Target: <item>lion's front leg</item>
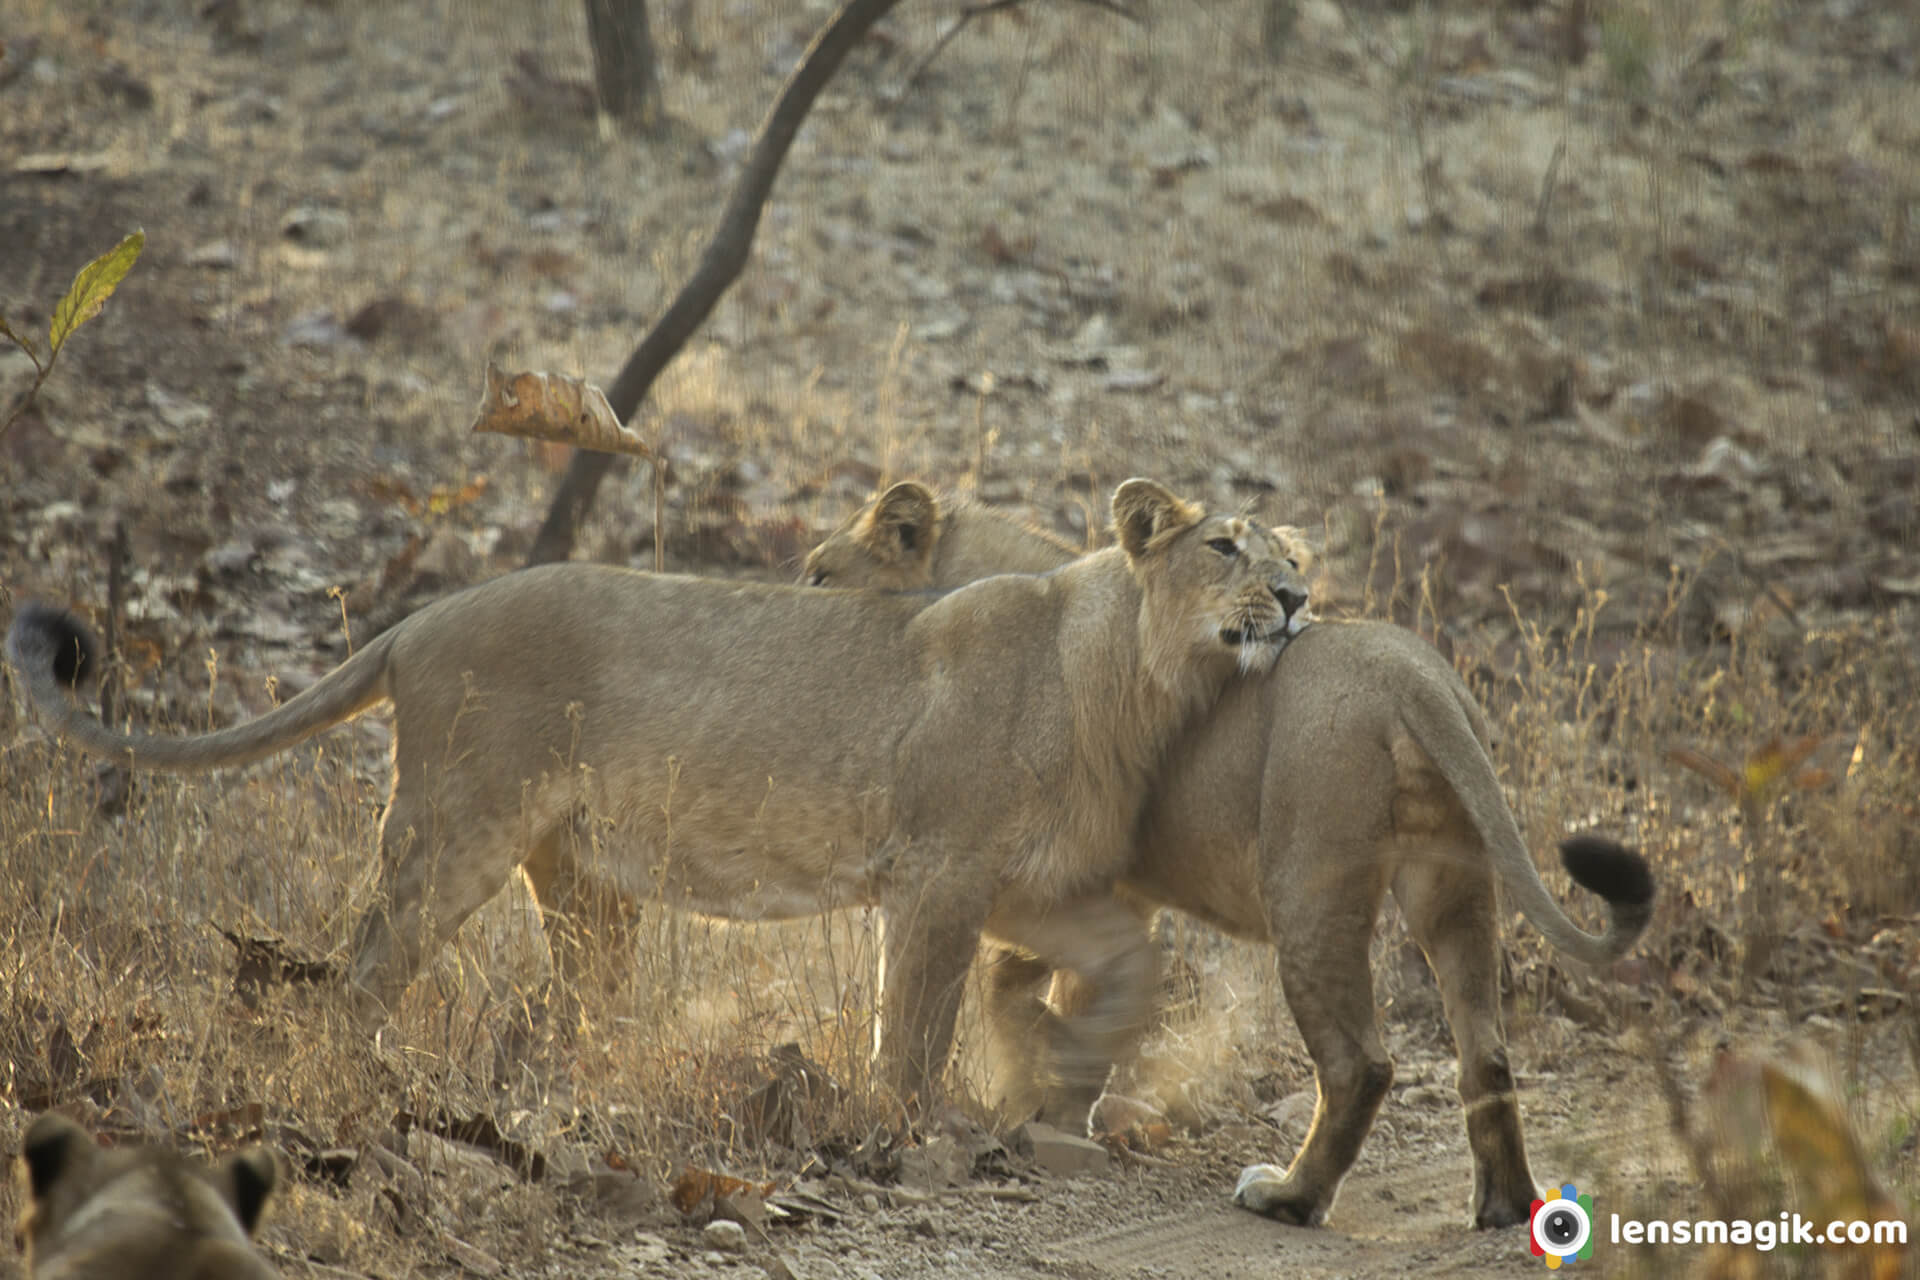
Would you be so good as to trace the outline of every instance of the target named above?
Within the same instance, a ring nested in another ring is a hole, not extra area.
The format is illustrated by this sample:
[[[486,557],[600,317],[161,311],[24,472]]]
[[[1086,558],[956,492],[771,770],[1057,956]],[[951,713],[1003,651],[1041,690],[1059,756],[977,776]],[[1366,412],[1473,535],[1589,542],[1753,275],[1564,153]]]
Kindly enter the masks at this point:
[[[1158,952],[1138,911],[1106,893],[1048,906],[1013,902],[998,907],[987,923],[988,934],[1035,958],[1030,965],[1072,972],[1075,998],[1067,1011],[1055,1012],[1040,1005],[1029,984],[1006,983],[1009,998],[990,1008],[989,1031],[996,1041],[995,1062],[1009,1065],[1008,1097],[1037,1096],[1040,1117],[1074,1132],[1084,1132],[1092,1105],[1098,1099],[1115,1062],[1133,1053],[1151,1021],[1158,982]],[[990,1002],[1001,984],[990,985]]]
[[[577,1005],[577,993],[591,988],[607,993],[616,989],[632,974],[634,953],[633,931],[640,907],[592,863],[596,852],[586,846],[591,837],[577,819],[558,825],[536,842],[521,868],[541,912],[557,985],[570,1007]]]
[[[878,896],[883,914],[879,1042],[880,1076],[904,1106],[926,1108],[933,1102],[949,1058],[966,976],[975,954],[988,904],[977,883],[942,866],[926,846],[915,846],[912,866],[893,866]],[[922,875],[931,861],[937,868]]]

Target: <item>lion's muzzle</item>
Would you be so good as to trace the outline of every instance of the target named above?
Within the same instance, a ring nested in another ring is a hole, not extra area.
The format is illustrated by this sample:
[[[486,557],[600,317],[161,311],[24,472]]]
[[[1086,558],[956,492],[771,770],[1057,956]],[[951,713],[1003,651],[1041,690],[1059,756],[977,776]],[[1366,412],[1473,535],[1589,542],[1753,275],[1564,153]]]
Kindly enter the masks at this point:
[[[1278,580],[1269,584],[1264,591],[1255,590],[1244,594],[1237,603],[1233,616],[1221,627],[1220,638],[1231,647],[1275,645],[1275,652],[1311,621],[1308,592],[1288,581]]]

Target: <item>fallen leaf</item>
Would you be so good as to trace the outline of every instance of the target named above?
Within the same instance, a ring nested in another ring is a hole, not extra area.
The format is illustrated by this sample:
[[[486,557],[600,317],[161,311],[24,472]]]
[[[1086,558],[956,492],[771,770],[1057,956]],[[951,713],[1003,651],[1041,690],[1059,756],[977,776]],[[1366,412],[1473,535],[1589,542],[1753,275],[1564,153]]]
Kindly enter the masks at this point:
[[[669,1201],[683,1217],[692,1219],[704,1212],[710,1216],[715,1202],[722,1198],[733,1198],[751,1194],[763,1199],[774,1192],[774,1182],[757,1183],[694,1166],[686,1170],[675,1179],[669,1194]]]

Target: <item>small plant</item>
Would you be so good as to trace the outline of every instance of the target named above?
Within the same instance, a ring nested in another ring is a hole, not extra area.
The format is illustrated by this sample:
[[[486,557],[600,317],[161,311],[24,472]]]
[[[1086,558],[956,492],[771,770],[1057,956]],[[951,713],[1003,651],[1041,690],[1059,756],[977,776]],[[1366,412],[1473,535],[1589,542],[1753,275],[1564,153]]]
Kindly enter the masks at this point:
[[[0,316],[0,333],[25,353],[36,369],[35,379],[27,392],[0,423],[0,438],[4,436],[35,399],[66,342],[76,330],[99,313],[108,299],[133,266],[145,245],[144,231],[136,229],[109,251],[90,262],[78,272],[63,299],[56,305],[49,326],[46,355],[43,359],[32,341],[18,333]]]

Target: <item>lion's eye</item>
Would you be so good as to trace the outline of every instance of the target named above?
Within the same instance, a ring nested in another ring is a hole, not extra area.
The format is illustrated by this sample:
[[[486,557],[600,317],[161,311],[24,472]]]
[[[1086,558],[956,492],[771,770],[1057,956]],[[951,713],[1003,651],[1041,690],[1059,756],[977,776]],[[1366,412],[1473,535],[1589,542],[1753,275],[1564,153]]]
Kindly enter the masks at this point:
[[[821,569],[815,569],[809,575],[807,582],[810,587],[820,587],[825,585],[829,576],[828,571]]]
[[[1222,537],[1209,540],[1206,545],[1219,554],[1231,558],[1237,555],[1239,551],[1239,546],[1233,539]]]
[[[1285,561],[1289,567],[1296,572],[1300,572],[1300,566],[1298,562],[1295,558],[1290,557]]]

